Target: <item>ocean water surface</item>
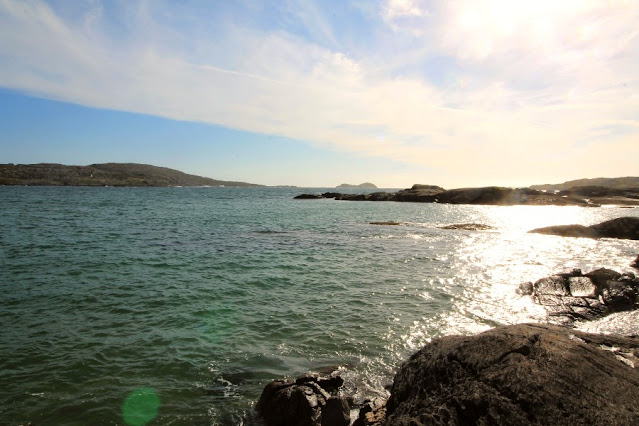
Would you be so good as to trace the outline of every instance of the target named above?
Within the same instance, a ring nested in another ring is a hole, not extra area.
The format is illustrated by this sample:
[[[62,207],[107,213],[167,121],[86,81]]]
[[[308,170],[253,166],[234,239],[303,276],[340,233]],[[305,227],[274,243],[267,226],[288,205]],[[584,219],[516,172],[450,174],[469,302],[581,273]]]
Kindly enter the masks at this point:
[[[322,189],[254,188],[146,188],[0,187],[0,424],[70,425],[91,424],[225,425],[260,424],[251,411],[264,385],[272,379],[312,371],[340,370],[350,391],[361,399],[382,393],[403,360],[433,338],[453,333],[473,334],[500,324],[545,320],[544,311],[514,292],[518,284],[571,268],[590,270],[601,266],[630,272],[629,262],[639,253],[639,241],[564,238],[525,233],[539,226],[575,223],[588,225],[619,216],[639,216],[639,209],[517,206],[509,207],[292,199],[296,194]],[[632,316],[621,316],[584,326],[596,331],[639,332]],[[442,225],[470,222],[492,225],[495,230],[475,232],[438,229]],[[371,226],[370,221],[400,221],[402,226]]]

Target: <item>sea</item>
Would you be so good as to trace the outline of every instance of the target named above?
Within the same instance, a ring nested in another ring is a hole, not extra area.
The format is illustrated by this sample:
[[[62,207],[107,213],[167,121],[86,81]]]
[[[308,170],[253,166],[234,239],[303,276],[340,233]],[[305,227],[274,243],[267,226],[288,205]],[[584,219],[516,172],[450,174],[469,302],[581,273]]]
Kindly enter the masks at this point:
[[[264,386],[274,378],[293,377],[306,372],[339,373],[345,380],[345,390],[358,401],[385,394],[400,363],[432,339],[451,334],[475,334],[499,325],[546,320],[545,311],[515,291],[521,283],[575,268],[586,271],[603,267],[631,273],[630,263],[639,253],[639,241],[569,238],[527,233],[533,228],[561,224],[593,224],[621,216],[639,216],[639,208],[551,206],[488,206],[292,199],[298,194],[328,191],[321,188],[228,188],[0,187],[0,425],[260,425],[254,408]],[[577,326],[587,331],[639,334],[637,316],[632,312]],[[494,228],[486,231],[445,230],[439,227],[459,223],[486,224]],[[375,225],[370,223],[392,221],[401,225]]]

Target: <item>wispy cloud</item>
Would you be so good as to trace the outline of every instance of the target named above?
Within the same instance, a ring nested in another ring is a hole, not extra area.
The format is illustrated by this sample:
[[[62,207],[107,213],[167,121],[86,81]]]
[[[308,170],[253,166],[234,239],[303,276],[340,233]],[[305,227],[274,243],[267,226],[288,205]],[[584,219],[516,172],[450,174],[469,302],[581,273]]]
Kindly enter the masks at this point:
[[[118,10],[106,10],[106,4],[94,3],[76,17],[37,1],[0,0],[0,85],[40,96],[91,106],[150,114],[181,120],[205,122],[254,132],[280,135],[336,150],[380,157],[424,166],[424,178],[436,183],[501,183],[506,175],[513,184],[536,182],[541,175],[559,179],[584,176],[583,167],[597,168],[600,175],[632,174],[638,172],[639,144],[639,28],[639,3],[628,1],[476,1],[442,2],[388,1],[379,5],[379,21],[370,20],[378,37],[368,50],[352,53],[340,49],[336,30],[339,18],[313,18],[320,5],[309,0],[288,4],[308,29],[304,36],[286,28],[260,28],[238,18],[236,25],[217,25],[215,18],[186,9],[176,11],[157,2],[121,3]],[[437,58],[444,58],[455,67],[435,70]],[[434,70],[443,75],[438,80],[432,78]],[[625,131],[601,131],[622,126]]]

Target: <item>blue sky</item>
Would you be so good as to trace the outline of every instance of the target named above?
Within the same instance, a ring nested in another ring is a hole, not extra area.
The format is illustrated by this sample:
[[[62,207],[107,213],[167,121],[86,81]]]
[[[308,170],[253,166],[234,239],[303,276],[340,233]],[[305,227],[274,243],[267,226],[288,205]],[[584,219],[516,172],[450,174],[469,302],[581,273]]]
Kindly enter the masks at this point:
[[[474,0],[284,1],[50,0],[0,0],[0,162],[86,164],[102,162],[137,162],[165,166],[213,178],[276,185],[323,186],[370,181],[385,187],[406,187],[418,182],[448,187],[492,185],[519,186],[587,177],[639,175],[639,2],[632,0]]]

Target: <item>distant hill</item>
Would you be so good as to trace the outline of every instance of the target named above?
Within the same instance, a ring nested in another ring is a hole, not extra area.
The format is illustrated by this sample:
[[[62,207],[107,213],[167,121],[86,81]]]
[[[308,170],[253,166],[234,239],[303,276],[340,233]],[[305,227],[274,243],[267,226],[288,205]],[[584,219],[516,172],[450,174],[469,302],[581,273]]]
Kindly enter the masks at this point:
[[[218,186],[241,187],[253,187],[262,185],[239,182],[217,180],[184,173],[173,169],[142,164],[130,163],[114,163],[94,164],[87,166],[72,166],[57,164],[42,163],[38,164],[0,164],[0,185],[56,186],[126,186],[149,187],[188,186]]]
[[[338,186],[335,188],[377,188],[377,186],[369,182],[368,182],[357,185],[347,184],[345,183]]]
[[[559,190],[560,191],[568,190],[575,187],[582,187],[586,186],[599,187],[618,189],[632,189],[639,188],[639,177],[621,177],[617,178],[603,178],[581,179],[569,181],[559,184],[547,184],[530,186],[531,189],[551,191]]]

